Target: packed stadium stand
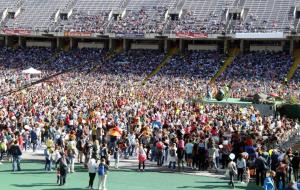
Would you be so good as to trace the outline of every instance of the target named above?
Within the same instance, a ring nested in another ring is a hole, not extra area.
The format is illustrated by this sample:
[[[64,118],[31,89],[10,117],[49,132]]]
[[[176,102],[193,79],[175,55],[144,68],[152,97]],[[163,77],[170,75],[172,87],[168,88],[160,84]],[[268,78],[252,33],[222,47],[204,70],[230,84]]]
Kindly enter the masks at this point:
[[[103,33],[105,28],[106,28],[109,21],[109,15],[112,10],[117,10],[123,6],[124,2],[121,0],[108,1],[106,0],[91,0],[87,1],[83,0],[74,1],[74,7],[70,10],[66,10],[71,12],[71,16],[67,20],[61,19],[55,31],[76,31],[85,32],[90,31],[92,32]]]

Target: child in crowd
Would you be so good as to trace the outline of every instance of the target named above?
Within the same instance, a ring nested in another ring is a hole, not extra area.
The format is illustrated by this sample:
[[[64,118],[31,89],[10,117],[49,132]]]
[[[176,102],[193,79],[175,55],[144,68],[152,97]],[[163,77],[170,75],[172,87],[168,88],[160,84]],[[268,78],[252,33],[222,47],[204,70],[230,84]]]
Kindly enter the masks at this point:
[[[177,152],[176,143],[175,143],[171,144],[171,145],[169,149],[169,169],[173,168],[171,169],[175,170],[176,168],[176,162]]]
[[[116,146],[114,151],[114,155],[112,156],[114,156],[115,164],[115,168],[118,169],[119,161],[120,154],[119,149],[119,148],[120,147]]]

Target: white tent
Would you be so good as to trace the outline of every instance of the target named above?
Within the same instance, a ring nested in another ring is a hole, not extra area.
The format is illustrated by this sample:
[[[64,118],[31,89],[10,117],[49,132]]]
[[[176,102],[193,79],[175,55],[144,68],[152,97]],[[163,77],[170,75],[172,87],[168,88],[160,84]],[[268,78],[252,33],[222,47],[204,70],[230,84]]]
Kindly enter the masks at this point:
[[[31,67],[32,68],[27,69],[22,71],[23,74],[28,74],[37,75],[41,74],[41,71],[38,70]]]

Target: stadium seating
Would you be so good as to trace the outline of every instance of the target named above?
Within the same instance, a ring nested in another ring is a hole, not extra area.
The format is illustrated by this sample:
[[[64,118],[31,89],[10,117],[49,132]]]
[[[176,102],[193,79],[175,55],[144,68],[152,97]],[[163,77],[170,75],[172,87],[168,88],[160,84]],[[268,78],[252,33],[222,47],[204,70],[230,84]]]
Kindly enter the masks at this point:
[[[112,23],[110,27],[110,31],[114,33],[158,33],[163,32],[164,26],[166,22],[165,15],[167,10],[175,7],[178,1],[179,0],[169,0],[165,1],[159,0],[142,0],[144,1],[136,0],[130,0],[126,7],[126,15],[118,20]]]
[[[266,32],[275,31],[288,32],[300,29],[299,19],[295,19],[295,11],[300,2],[299,0],[187,0],[183,1],[177,0],[116,0],[111,1],[107,0],[25,0],[10,0],[8,1],[0,0],[0,15],[7,8],[11,8],[15,7],[15,11],[20,8],[20,12],[15,19],[9,19],[2,23],[2,27],[11,28],[20,28],[34,30],[67,31],[86,31],[98,33],[112,32],[117,33],[157,33],[194,32],[209,33],[213,34],[227,32],[231,33],[242,32]],[[227,14],[234,9],[240,10],[240,18],[234,19]],[[178,19],[168,17],[167,12],[175,10],[179,17]],[[68,14],[68,19],[62,19],[57,15],[58,11],[63,11]],[[121,16],[118,19],[109,14],[113,11]]]
[[[195,0],[187,0],[183,7],[183,13],[181,17],[178,21],[170,21],[170,26],[167,28],[172,32],[195,32],[216,33],[221,33],[224,29],[225,26],[224,17],[225,10],[232,7],[236,4],[234,0]]]
[[[87,0],[89,1],[83,0],[79,0],[75,2],[72,14],[67,20],[60,20],[57,28],[56,26],[56,31],[74,31],[85,32],[89,31],[92,32],[103,33],[109,21],[109,13],[113,10],[117,10],[123,6],[123,0],[112,0],[114,1],[106,0]]]
[[[237,22],[232,30],[235,32],[260,32],[281,31],[289,31],[293,29],[294,19],[291,19],[291,15],[293,10],[292,7],[295,7],[297,1],[293,0],[246,0],[244,6],[240,7],[248,11],[244,20],[245,21]]]
[[[1,20],[3,19],[1,18],[3,14],[6,9],[11,9],[17,6],[18,2],[19,1],[13,0],[0,0],[0,24],[5,20]]]
[[[32,0],[24,0],[22,5],[20,14],[14,19],[9,19],[5,26],[7,28],[15,28],[33,30],[48,30],[50,27],[54,25],[54,18],[57,11],[66,7],[68,0],[38,0],[40,1]]]

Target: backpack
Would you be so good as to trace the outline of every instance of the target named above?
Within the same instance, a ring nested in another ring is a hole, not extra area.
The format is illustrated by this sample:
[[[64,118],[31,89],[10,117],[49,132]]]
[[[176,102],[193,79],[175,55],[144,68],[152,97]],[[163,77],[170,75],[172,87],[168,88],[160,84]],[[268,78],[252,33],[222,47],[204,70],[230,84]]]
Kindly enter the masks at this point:
[[[19,146],[13,145],[12,146],[10,152],[13,156],[18,156],[22,155],[22,151],[21,153]]]
[[[98,175],[100,176],[104,176],[105,174],[105,168],[104,164],[100,164],[98,168]]]
[[[171,149],[170,151],[170,155],[171,157],[175,157],[175,149]]]
[[[105,148],[101,148],[100,152],[100,156],[103,157],[107,157],[107,149]]]
[[[82,145],[82,141],[80,139],[78,142],[77,140],[76,148],[80,151],[84,150],[83,149]]]
[[[67,155],[70,157],[75,157],[76,151],[73,149],[68,149],[67,151]]]
[[[163,148],[163,143],[161,142],[159,142],[156,144],[157,148],[157,149],[162,150]]]
[[[57,140],[58,147],[59,146],[63,145],[62,144],[62,138],[60,136]]]
[[[4,153],[7,149],[7,147],[5,143],[3,141],[0,145],[0,151],[4,151]]]
[[[50,155],[49,154],[48,148],[44,149],[44,156],[47,158],[49,158]]]
[[[66,159],[61,158],[59,164],[60,168],[64,168],[67,167],[67,163]]]

